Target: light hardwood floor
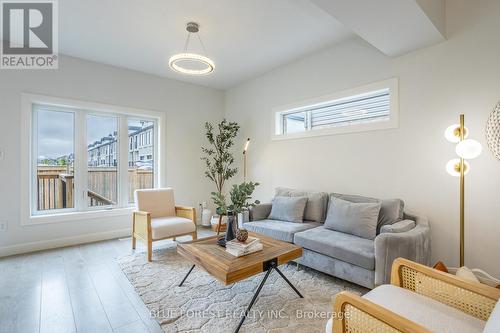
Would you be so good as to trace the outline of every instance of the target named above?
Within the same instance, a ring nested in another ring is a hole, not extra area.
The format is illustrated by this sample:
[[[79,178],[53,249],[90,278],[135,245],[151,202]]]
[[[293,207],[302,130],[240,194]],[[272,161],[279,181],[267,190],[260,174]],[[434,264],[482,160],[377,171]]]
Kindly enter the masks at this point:
[[[29,333],[33,332],[48,333],[94,332],[103,333],[109,332],[122,333],[163,332],[157,322],[150,318],[148,310],[116,263],[116,258],[131,253],[131,239],[117,239],[9,257],[0,259],[0,333]],[[211,230],[199,227],[198,238],[214,235]],[[173,242],[168,240],[155,243],[154,248],[164,247]],[[147,249],[138,241],[136,251],[143,252]],[[189,240],[191,237],[180,237],[178,241]]]

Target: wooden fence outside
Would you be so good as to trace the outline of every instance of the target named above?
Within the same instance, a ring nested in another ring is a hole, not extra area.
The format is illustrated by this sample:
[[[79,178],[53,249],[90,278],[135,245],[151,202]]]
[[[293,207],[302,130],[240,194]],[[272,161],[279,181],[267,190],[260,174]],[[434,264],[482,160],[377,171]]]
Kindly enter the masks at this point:
[[[44,210],[68,208],[74,207],[74,181],[73,170],[64,166],[38,166],[37,171],[37,204],[38,210]],[[117,170],[114,168],[88,167],[88,185],[87,194],[89,206],[94,206],[115,204],[118,200],[117,185],[118,187]],[[128,168],[128,189],[129,203],[134,202],[133,194],[136,189],[147,188],[152,188],[154,183],[152,170],[140,170],[136,168]]]

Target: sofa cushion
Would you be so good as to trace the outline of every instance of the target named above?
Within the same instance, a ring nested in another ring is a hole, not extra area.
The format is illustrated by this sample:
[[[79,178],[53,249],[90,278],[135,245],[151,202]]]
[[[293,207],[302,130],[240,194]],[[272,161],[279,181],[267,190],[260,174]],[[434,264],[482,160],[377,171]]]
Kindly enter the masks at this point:
[[[291,188],[277,187],[275,193],[276,196],[299,197],[307,197],[308,199],[305,210],[304,215],[304,220],[316,222],[324,222],[326,217],[326,213],[328,202],[328,194],[324,192],[305,191],[290,189]]]
[[[329,229],[324,226],[301,232],[296,233],[294,237],[294,243],[305,248],[337,259],[370,270],[374,270],[375,266],[374,241],[367,239]]]
[[[350,234],[368,239],[374,239],[376,235],[377,223],[381,204],[380,202],[368,203],[356,203],[343,200],[338,198],[332,197],[330,203],[325,224],[326,228]]]
[[[392,285],[382,285],[372,290],[362,297],[412,321],[434,332],[447,333],[470,333],[483,332],[485,322],[452,307],[446,305],[435,300],[402,288]]]
[[[284,241],[289,242],[293,242],[295,233],[299,232],[320,226],[321,224],[314,222],[297,223],[281,221],[273,220],[263,220],[259,221],[256,221],[244,223],[243,226],[247,230],[265,235],[275,239]]]
[[[303,222],[304,214],[305,207],[307,202],[307,197],[290,197],[277,196],[273,200],[271,211],[269,215],[269,219],[274,220],[278,220],[290,222],[301,223]]]
[[[378,218],[377,229],[377,234],[381,233],[380,232],[380,228],[385,225],[389,225],[402,220],[404,211],[404,201],[400,199],[383,199],[383,200],[375,198],[356,195],[343,194],[337,193],[331,193],[329,198],[334,197],[347,201],[358,203],[368,203],[381,202],[381,207]]]

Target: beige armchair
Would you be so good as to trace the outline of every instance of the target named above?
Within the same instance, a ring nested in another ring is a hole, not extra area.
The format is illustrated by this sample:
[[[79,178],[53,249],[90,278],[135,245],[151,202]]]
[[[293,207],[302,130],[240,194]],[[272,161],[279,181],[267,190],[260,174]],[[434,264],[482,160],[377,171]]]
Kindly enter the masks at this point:
[[[163,188],[161,189],[147,189],[135,191],[135,200],[137,210],[133,212],[132,241],[132,248],[136,249],[136,239],[140,239],[147,245],[148,251],[148,261],[152,261],[152,245],[153,241],[162,240],[171,238],[175,241],[176,237],[187,235],[191,235],[193,240],[197,239],[196,224],[196,212],[193,207],[175,206],[174,193],[172,188]]]

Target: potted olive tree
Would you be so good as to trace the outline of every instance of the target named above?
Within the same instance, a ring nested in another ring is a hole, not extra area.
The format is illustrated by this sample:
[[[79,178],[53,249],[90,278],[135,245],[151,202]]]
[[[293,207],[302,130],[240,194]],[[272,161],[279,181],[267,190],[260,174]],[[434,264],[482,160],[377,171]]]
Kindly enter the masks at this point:
[[[237,173],[238,169],[233,167],[234,159],[231,149],[234,145],[234,140],[238,133],[240,126],[235,122],[229,122],[225,119],[215,126],[208,122],[205,125],[206,135],[209,145],[201,148],[203,155],[201,159],[205,162],[205,176],[215,184],[216,190],[216,194],[220,197],[223,193],[225,183]],[[217,231],[218,235],[220,232],[220,228],[223,215],[227,214],[227,210],[214,200],[217,207],[217,213],[219,216]]]

